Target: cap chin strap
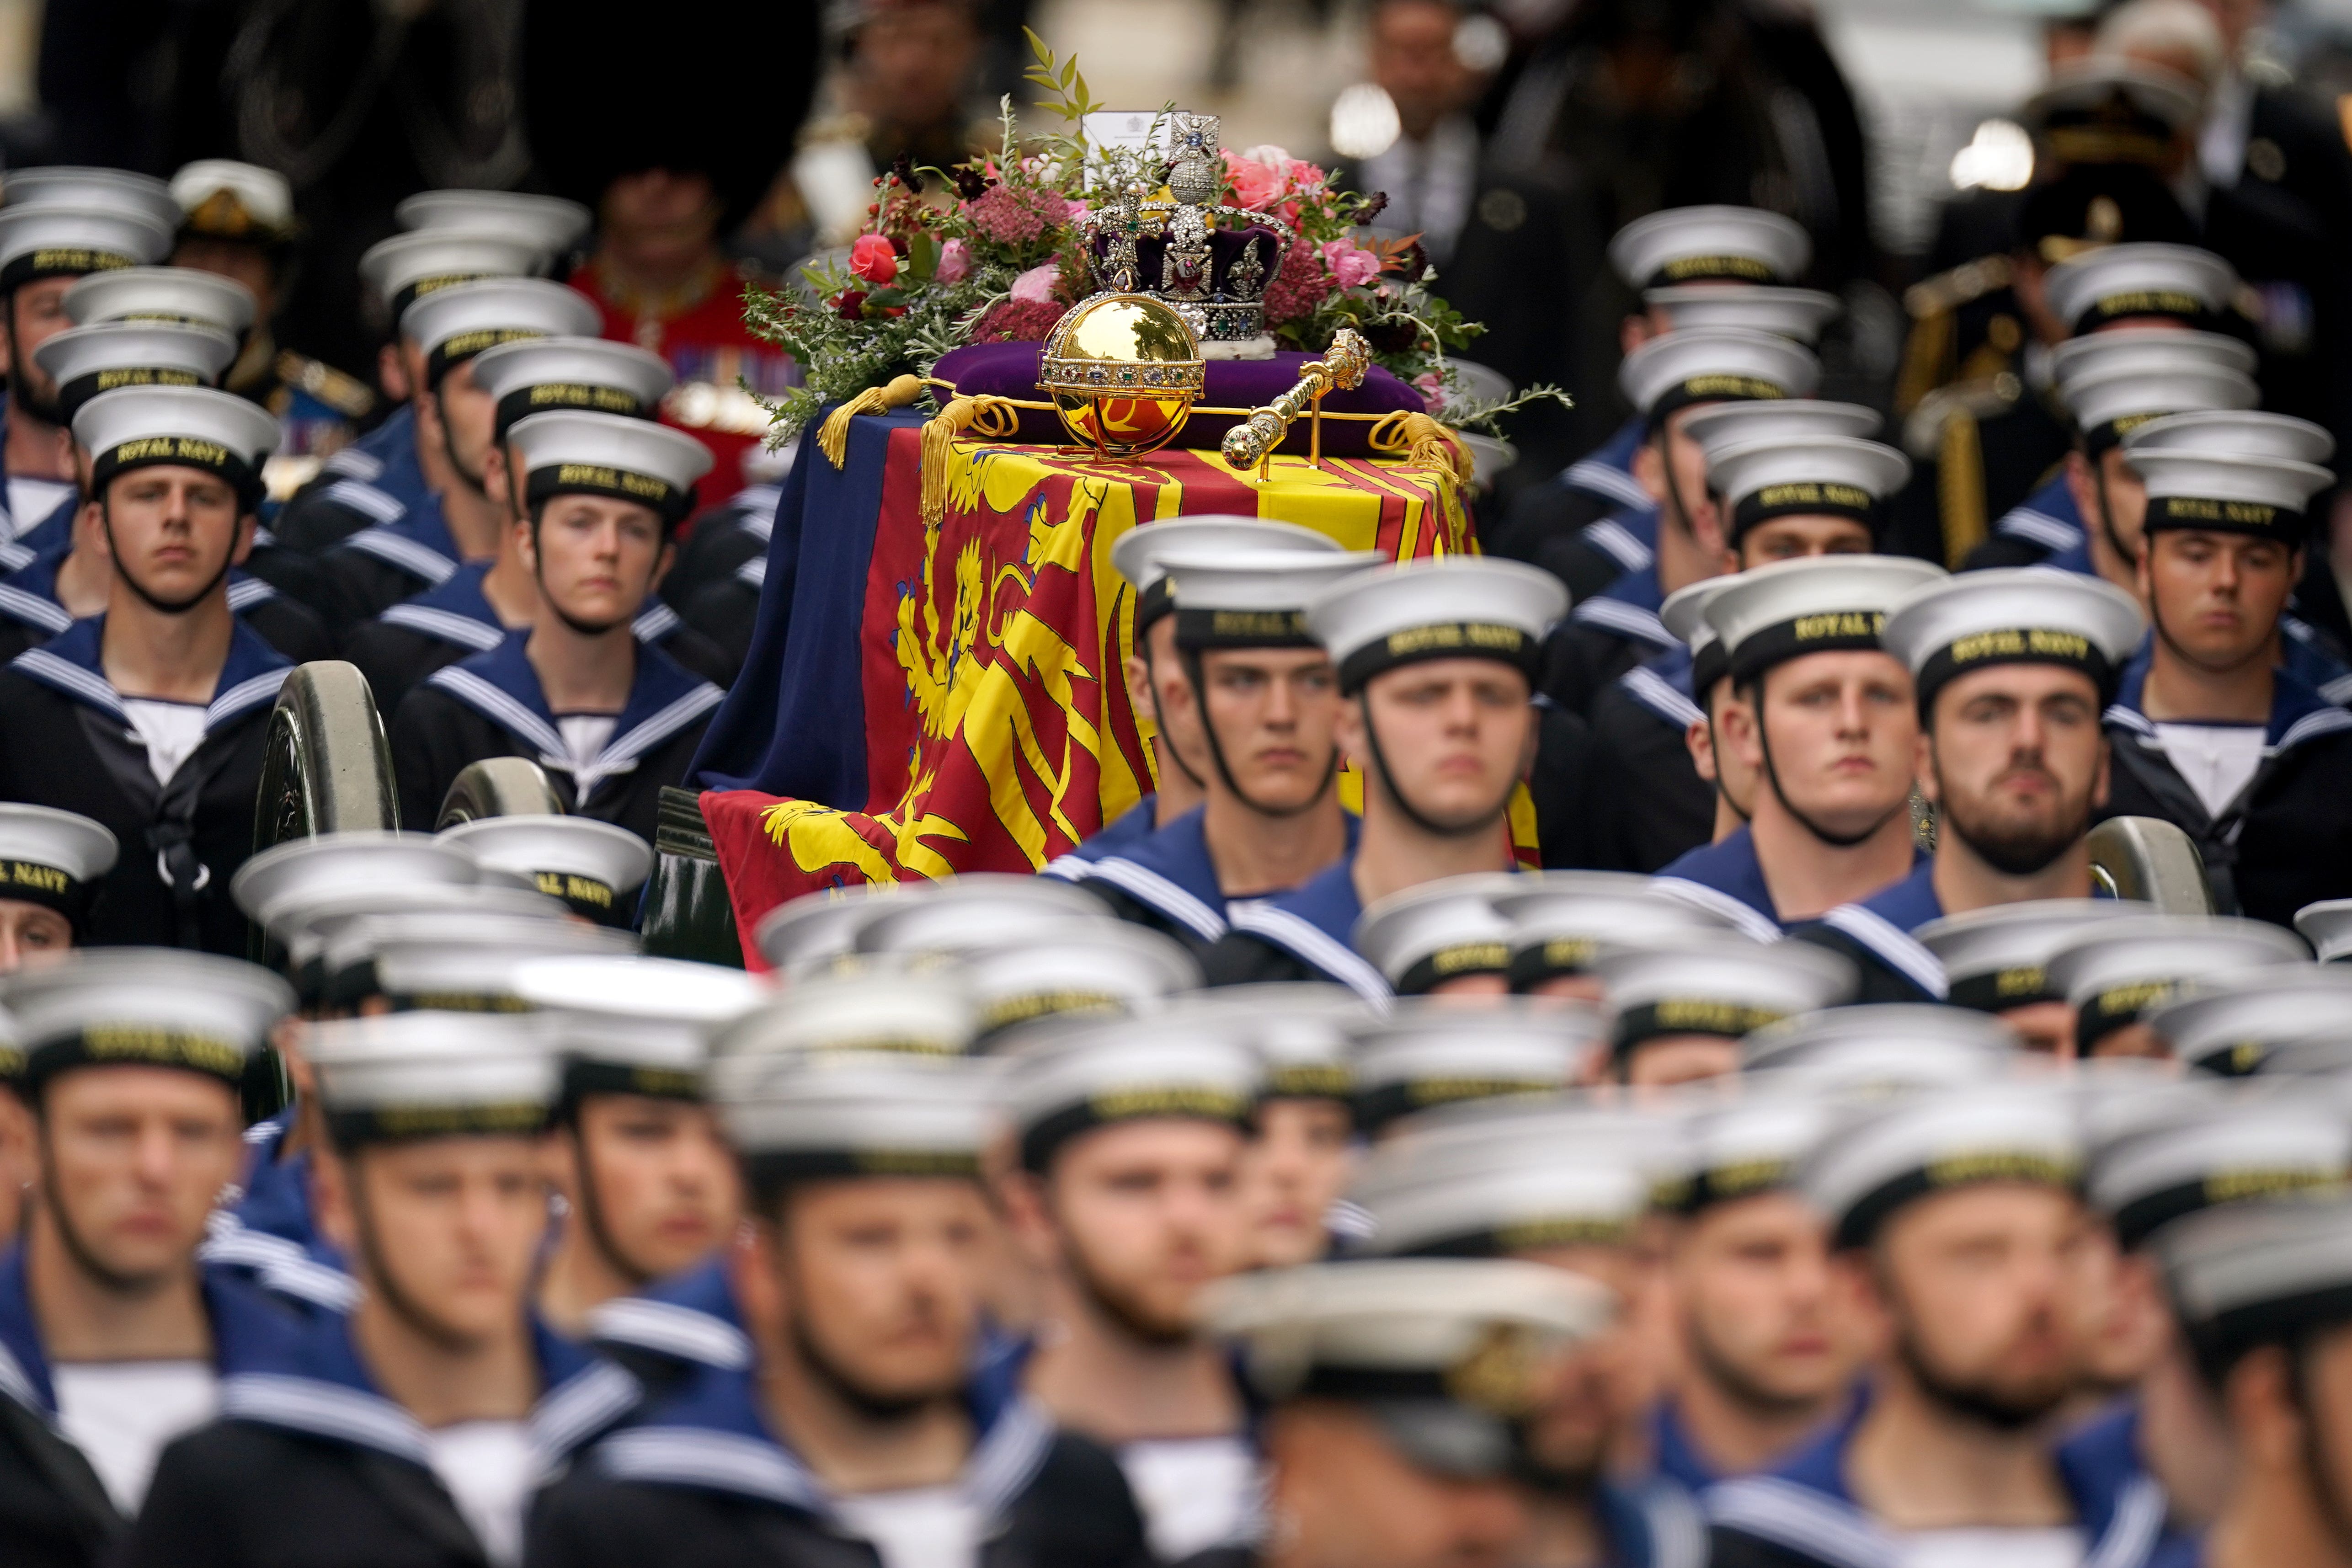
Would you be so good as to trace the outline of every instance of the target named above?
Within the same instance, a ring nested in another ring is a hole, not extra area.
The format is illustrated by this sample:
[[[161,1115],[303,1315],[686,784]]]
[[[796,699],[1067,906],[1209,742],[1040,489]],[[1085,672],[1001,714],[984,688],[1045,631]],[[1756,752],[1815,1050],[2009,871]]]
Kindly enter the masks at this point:
[[[2103,459],[2091,459],[2095,498],[2098,505],[2100,530],[2110,547],[2127,568],[2136,565],[2136,558],[2122,542],[2114,523]]]
[[[1339,751],[1336,744],[1330,749],[1321,781],[1313,795],[1294,806],[1277,807],[1260,804],[1241,788],[1231,771],[1207,704],[1205,685],[1199,649],[1184,648],[1179,653],[1191,687],[1216,773],[1227,790],[1247,809],[1260,816],[1279,820],[1297,816],[1316,807],[1330,789],[1340,765]]]
[[[1763,756],[1765,775],[1774,795],[1793,820],[1820,841],[1833,847],[1847,848],[1862,845],[1880,831],[1899,813],[1908,810],[1908,795],[1859,833],[1842,835],[1829,830],[1790,800],[1779,777],[1769,742],[1765,715],[1765,681],[1769,671],[1757,677],[1754,708],[1757,731]]]
[[[1724,771],[1722,763],[1723,751],[1712,710],[1703,705],[1711,750],[1716,757],[1716,773],[1712,783],[1714,793],[1728,807],[1744,826],[1752,820],[1752,814],[1742,807],[1729,794],[1724,780]]]
[[[453,471],[475,494],[488,498],[486,474],[468,471],[459,459],[455,449],[453,426],[447,416],[446,400],[436,385],[430,393],[436,403],[436,417],[442,431],[441,442],[446,458]]]
[[[1148,630],[1139,645],[1147,670],[1147,688],[1150,692],[1153,717],[1160,735],[1167,739],[1166,751],[1168,759],[1192,786],[1205,794],[1205,782],[1185,762],[1173,740],[1171,731],[1165,719],[1157,686],[1155,663]],[[1218,757],[1219,766],[1223,766],[1222,758]],[[1206,729],[1204,710],[1203,723]]]
[[[1468,837],[1484,831],[1508,809],[1509,788],[1492,810],[1480,814],[1475,826],[1466,828],[1448,826],[1427,816],[1407,798],[1388,763],[1370,712],[1368,697],[1360,693],[1357,699],[1378,784],[1386,797],[1418,828],[1433,837],[1446,838]]]
[[[220,587],[233,565],[234,547],[225,553],[222,563],[213,578],[189,596],[178,602],[167,601],[155,595],[131,572],[116,545],[111,527],[110,507],[102,495],[100,500],[101,522],[115,575],[131,588],[136,596],[150,608],[161,614],[175,616],[189,614]]]
[[[1680,494],[1678,479],[1671,455],[1671,433],[1667,424],[1661,422],[1654,439],[1654,448],[1659,458],[1666,497],[1663,510],[1669,515],[1669,519],[1696,543],[1696,530],[1687,507]]]

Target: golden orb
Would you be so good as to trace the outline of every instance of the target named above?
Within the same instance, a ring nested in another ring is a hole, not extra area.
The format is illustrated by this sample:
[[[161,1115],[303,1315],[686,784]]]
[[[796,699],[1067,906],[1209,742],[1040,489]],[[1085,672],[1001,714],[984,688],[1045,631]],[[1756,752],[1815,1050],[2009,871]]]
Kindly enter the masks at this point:
[[[1139,294],[1103,293],[1081,300],[1065,314],[1046,337],[1040,361],[1038,384],[1052,396],[1069,437],[1105,458],[1135,457],[1152,451],[1180,434],[1204,384],[1205,369],[1196,329],[1175,309],[1155,298]]]

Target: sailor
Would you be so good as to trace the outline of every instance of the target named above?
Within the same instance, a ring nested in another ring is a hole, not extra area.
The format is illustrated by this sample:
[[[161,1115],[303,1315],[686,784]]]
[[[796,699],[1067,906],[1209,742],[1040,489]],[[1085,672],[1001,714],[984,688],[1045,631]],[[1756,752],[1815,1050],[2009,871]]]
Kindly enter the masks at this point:
[[[1682,1131],[1675,1170],[1657,1186],[1656,1205],[1670,1220],[1664,1243],[1665,1290],[1677,1349],[1668,1389],[1650,1423],[1654,1462],[1661,1474],[1696,1493],[1726,1477],[1765,1470],[1832,1421],[1850,1405],[1864,1347],[1849,1311],[1832,1292],[1825,1226],[1793,1187],[1795,1168],[1821,1135],[1830,1110],[1819,1096],[1757,1084],[1736,1103],[1696,1110]]]
[[[650,958],[584,956],[536,959],[519,968],[515,988],[523,1000],[546,1012],[563,1062],[563,1086],[556,1117],[553,1181],[565,1203],[566,1221],[536,1285],[537,1310],[557,1331],[584,1339],[595,1308],[698,1265],[719,1251],[734,1232],[741,1213],[734,1158],[705,1098],[705,1070],[709,1035],[768,999],[768,988],[746,975],[697,963]]]
[[[848,1560],[898,1565],[961,1562],[993,1568],[1121,1568],[1144,1557],[1141,1521],[1116,1463],[1093,1442],[1065,1431],[989,1359],[980,1279],[993,1225],[981,1176],[982,1153],[995,1129],[986,1073],[958,1058],[850,1052],[822,1062],[795,1051],[756,1050],[719,1058],[719,1105],[740,1159],[751,1220],[720,1260],[606,1307],[595,1321],[604,1343],[646,1373],[646,1392],[614,1431],[574,1456],[535,1511],[528,1560],[549,1568],[590,1568],[675,1560],[719,1563]]]
[[[0,975],[54,963],[84,942],[100,881],[119,859],[120,843],[103,825],[73,812],[33,805],[0,804]]]
[[[549,1218],[542,1177],[545,1133],[560,1093],[558,1064],[537,1021],[518,1016],[418,1012],[314,1026],[309,1046],[329,1141],[315,1173],[320,1220],[353,1263],[364,1290],[349,1314],[318,1313],[235,1347],[223,1370],[219,1418],[172,1445],[120,1561],[144,1565],[340,1554],[369,1564],[435,1560],[509,1565],[520,1562],[525,1512],[540,1471],[533,1442],[558,1444],[617,1417],[637,1391],[634,1379],[549,1331],[532,1317],[528,1293]]]
[[[1260,1091],[1261,1060],[1228,1034],[1202,1029],[1179,1006],[1148,1018],[1054,1021],[1029,1033],[1010,1057],[1009,1110],[1017,1138],[1017,1164],[1003,1177],[1001,1195],[1016,1241],[1041,1278],[1043,1325],[1021,1384],[1063,1426],[1111,1447],[1141,1510],[1153,1557],[1169,1563],[1254,1542],[1259,1532],[1257,1458],[1247,1435],[1244,1402],[1216,1346],[1198,1333],[1197,1316],[1207,1286],[1250,1265],[1254,1243],[1243,1186],[1252,1109]]]
[[[1182,669],[1175,641],[1175,608],[1162,556],[1171,552],[1337,552],[1338,542],[1300,525],[1234,516],[1184,516],[1131,529],[1112,546],[1111,563],[1126,581],[1132,596],[1130,646],[1123,665],[1125,696],[1139,728],[1149,712],[1150,778],[1138,804],[1046,868],[1047,874],[1078,879],[1084,865],[1131,847],[1202,805],[1211,764],[1193,706],[1171,716],[1161,702],[1161,682],[1180,679]]]
[[[1573,1001],[1482,1000],[1471,1007],[1432,998],[1402,1002],[1359,1025],[1352,1032],[1357,1078],[1355,1114],[1359,1130],[1376,1144],[1412,1124],[1412,1117],[1465,1103],[1551,1095],[1593,1077],[1593,1060],[1605,1050],[1603,1021],[1597,1007]]]
[[[652,842],[660,786],[679,783],[721,691],[635,637],[634,624],[672,557],[674,531],[688,510],[709,455],[696,441],[656,425],[611,414],[558,410],[523,419],[509,434],[524,512],[516,523],[541,600],[531,628],[435,673],[404,700],[390,728],[404,818],[431,822],[457,773],[472,762],[504,754],[530,757],[548,769],[567,811],[619,824]]]
[[[2330,806],[2352,780],[2352,716],[2273,659],[2279,617],[2301,574],[2306,500],[2332,481],[2316,465],[2202,449],[2157,447],[2130,454],[2147,488],[2147,546],[2138,561],[2138,589],[2156,635],[2124,669],[2105,720],[2116,763],[2109,813],[2163,817],[2197,842],[2218,910],[2286,924],[2304,905],[2352,892],[2352,842]]]
[[[1519,878],[1516,872],[1486,872],[1461,874],[1412,887],[1375,902],[1358,919],[1349,939],[1356,951],[1381,973],[1395,995],[1501,996],[1509,993],[1512,922],[1494,904]]]
[[[1542,1401],[1548,1373],[1561,1354],[1609,1327],[1615,1307],[1605,1289],[1562,1270],[1508,1259],[1419,1258],[1338,1262],[1243,1277],[1220,1289],[1212,1325],[1238,1344],[1252,1387],[1265,1405],[1272,1538],[1255,1560],[1270,1568],[1315,1568],[1341,1562],[1363,1568],[1436,1568],[1437,1564],[1491,1565],[1515,1562],[1535,1523],[1521,1475],[1529,1419]],[[1607,1560],[1660,1564],[1703,1561],[1703,1544],[1686,1539],[1689,1550]]]
[[[141,942],[243,953],[246,924],[226,894],[230,877],[253,849],[254,813],[268,712],[289,666],[228,605],[227,574],[250,545],[260,493],[259,468],[277,431],[267,413],[223,391],[152,385],[104,393],[79,410],[75,437],[92,457],[91,490],[114,571],[106,610],[20,656],[0,674],[0,725],[13,740],[0,759],[0,798],[79,811],[101,822],[129,850],[109,874],[89,938],[95,943]]]
[[[545,896],[560,900],[572,914],[599,926],[633,927],[638,894],[653,868],[652,850],[638,836],[587,817],[510,815],[481,817],[441,829],[435,840],[470,855],[487,874],[503,874],[521,879]]]
[[[0,545],[26,535],[79,500],[55,384],[36,363],[35,353],[48,339],[72,325],[63,308],[63,297],[78,279],[94,272],[155,264],[169,248],[171,230],[164,220],[152,213],[98,205],[100,193],[67,183],[31,199],[12,194],[0,215],[0,295],[8,358],[5,433],[0,435],[0,468],[6,481]]]
[[[2086,835],[2095,815],[2109,804],[2108,744],[2092,720],[2140,634],[2139,611],[2125,593],[2095,579],[2032,567],[1976,572],[1921,587],[1890,608],[1882,641],[1913,674],[1922,742],[1919,788],[1938,811],[1937,849],[1899,882],[1831,910],[1806,936],[1850,956],[1863,970],[1862,1001],[1944,1000],[1949,986],[1939,964],[1911,933],[1946,916],[2037,899],[2088,899],[2094,890]]]
[[[322,1004],[336,1018],[415,1011],[513,1014],[530,1010],[519,988],[522,966],[537,957],[624,955],[637,950],[630,935],[568,919],[551,919],[539,900],[527,909],[484,905],[459,910],[412,907],[355,919],[337,931],[320,952]]]
[[[1653,1090],[1727,1075],[1741,1068],[1741,1038],[1784,1019],[1842,1005],[1853,999],[1854,973],[1850,963],[1803,945],[1758,942],[1738,933],[1688,934],[1635,945],[1604,946],[1593,965],[1610,1016],[1608,1077],[1614,1081]]]
[[[1343,706],[1331,660],[1306,628],[1305,606],[1324,589],[1383,559],[1378,552],[1324,550],[1217,552],[1164,549],[1155,559],[1174,607],[1174,660],[1151,671],[1156,711],[1200,735],[1209,761],[1202,804],[1131,847],[1071,868],[1118,915],[1203,950],[1225,935],[1229,903],[1287,891],[1341,858],[1351,847],[1351,820],[1337,798],[1340,752],[1334,733]]]
[[[1697,409],[1712,404],[1810,397],[1820,379],[1820,365],[1810,351],[1781,337],[1731,329],[1693,330],[1655,339],[1626,357],[1618,379],[1627,396],[1641,412],[1646,434],[1635,459],[1635,476],[1659,501],[1660,514],[1654,564],[1627,572],[1602,592],[1578,601],[1572,618],[1547,650],[1544,689],[1552,700],[1578,713],[1588,712],[1594,696],[1626,670],[1675,644],[1656,617],[1664,595],[1722,572],[1728,540],[1718,510],[1706,491],[1704,451],[1686,427]]]
[[[2063,993],[2052,985],[2047,966],[2058,950],[2082,933],[2089,921],[2154,914],[2154,906],[2132,900],[2093,897],[2052,897],[1991,905],[1931,921],[1910,934],[1939,964],[1947,986],[1944,1000],[1951,1005],[1992,1015],[2015,1030],[2025,1048],[2063,1061],[2075,1058],[2074,1015]],[[1941,833],[1952,834],[1951,818],[1947,815]],[[1957,845],[1951,851],[1956,857],[1968,851]]]
[[[2147,915],[2092,923],[2051,955],[2047,966],[2048,983],[2074,1013],[2074,1054],[2081,1058],[2124,1057],[2170,1058],[2170,1047],[2148,1022],[2151,1015],[2183,994],[2188,983],[2262,969],[2291,981],[2307,967],[2307,951],[2292,933],[2265,922],[2239,917]]]
[[[669,370],[657,357],[628,345],[575,337],[548,337],[502,343],[485,350],[468,363],[473,388],[491,402],[490,442],[481,454],[484,493],[500,516],[498,552],[489,560],[467,560],[442,581],[348,629],[342,651],[367,677],[381,710],[393,713],[409,690],[437,669],[498,645],[510,631],[530,626],[538,609],[538,589],[522,554],[525,533],[514,525],[523,515],[509,434],[517,421],[534,413],[573,407],[648,420],[669,384]],[[735,673],[719,649],[689,628],[668,605],[656,601],[638,616],[639,639],[658,645],[692,671],[724,685]],[[461,424],[471,425],[471,407],[453,403]]]
[[[1494,894],[1488,901],[1508,924],[1508,989],[1515,994],[1601,1002],[1604,992],[1595,966],[1605,946],[1636,946],[1672,941],[1683,935],[1736,930],[1725,916],[1660,890],[1650,878],[1621,873],[1556,871],[1521,879],[1521,885]]]
[[[1736,698],[1723,709],[1720,742],[1747,770],[1761,776],[1750,822],[1719,841],[1686,854],[1659,872],[1660,886],[1720,910],[1759,940],[1901,879],[1916,858],[1908,811],[1917,724],[1908,670],[1881,648],[1879,631],[1889,607],[1906,593],[1941,577],[1940,569],[1915,560],[1872,556],[1796,560],[1744,572],[1707,602],[1704,614],[1721,644]]]
[[[1244,1183],[1258,1267],[1286,1267],[1321,1258],[1345,1219],[1339,1205],[1355,1165],[1353,1041],[1348,1030],[1365,1020],[1364,1003],[1342,986],[1310,984],[1225,987],[1216,998],[1188,1001],[1188,1008],[1215,1008],[1236,1022],[1263,1059],[1264,1068]]]
[[[327,457],[348,447],[377,407],[377,395],[362,382],[320,359],[278,345],[272,330],[280,304],[294,281],[297,246],[302,235],[289,181],[274,170],[228,159],[198,159],[173,173],[168,187],[182,214],[170,266],[233,281],[248,292],[256,306],[249,333],[240,330],[241,353],[226,374],[226,387],[260,404],[279,419],[284,434],[272,475],[272,494],[282,501],[317,472]]]
[[[1763,1474],[1721,1481],[1706,1494],[1717,1568],[1848,1563],[1858,1539],[1893,1559],[2146,1563],[2165,1542],[2162,1488],[2143,1473],[2068,1464],[2042,1426],[2074,1390],[2080,1351],[2069,1323],[2086,1214],[2076,1189],[2084,1155],[2071,1097],[2057,1085],[2025,1080],[1878,1098],[1835,1120],[1800,1171],[1799,1186],[1829,1220],[1838,1290],[1854,1305],[1875,1354],[1869,1395],[1853,1416]],[[1964,1472],[1973,1482],[1957,1492],[1951,1478]]]
[[[32,1109],[38,1168],[25,1236],[0,1258],[0,1523],[12,1562],[79,1568],[108,1563],[145,1496],[164,1445],[214,1416],[223,1363],[233,1362],[241,1338],[286,1332],[273,1304],[195,1260],[215,1194],[236,1175],[242,1156],[240,1086],[247,1062],[292,997],[280,980],[242,961],[143,949],[78,955],[65,963],[15,974],[0,986],[22,1042],[19,1089]]]
[[[1200,969],[1186,948],[1171,936],[1128,923],[1105,920],[1097,908],[1076,919],[1016,923],[1019,910],[992,929],[901,942],[912,932],[894,915],[880,916],[859,931],[860,955],[887,955],[916,963],[950,963],[977,1010],[981,1048],[998,1050],[1000,1037],[1027,1023],[1059,1016],[1085,1017],[1154,1013],[1164,1009],[1177,994],[1200,988]],[[967,914],[992,915],[984,905]]]

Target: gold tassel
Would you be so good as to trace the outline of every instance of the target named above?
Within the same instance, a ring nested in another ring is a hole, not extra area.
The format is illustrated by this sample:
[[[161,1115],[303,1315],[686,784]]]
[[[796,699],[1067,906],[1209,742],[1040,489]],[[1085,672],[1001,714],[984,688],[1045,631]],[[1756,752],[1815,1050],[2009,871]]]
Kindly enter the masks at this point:
[[[948,499],[947,468],[954,440],[975,426],[982,437],[1001,439],[1018,434],[1019,408],[1009,400],[987,395],[958,395],[922,427],[920,459],[920,517],[926,528],[936,529],[943,522]]]
[[[923,394],[925,384],[921,377],[902,374],[883,387],[865,390],[834,409],[824,419],[818,433],[817,445],[836,469],[845,467],[850,419],[858,415],[883,413],[910,405]]]
[[[1406,466],[1428,468],[1444,468],[1460,481],[1467,479],[1471,462],[1448,428],[1428,414],[1405,413],[1399,436],[1400,443],[1407,447]]]

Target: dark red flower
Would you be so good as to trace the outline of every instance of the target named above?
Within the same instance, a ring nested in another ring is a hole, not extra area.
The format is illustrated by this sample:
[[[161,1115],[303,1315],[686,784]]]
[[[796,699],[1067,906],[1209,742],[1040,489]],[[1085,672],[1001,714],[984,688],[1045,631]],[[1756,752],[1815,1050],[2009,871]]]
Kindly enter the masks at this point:
[[[863,319],[863,308],[867,295],[863,290],[846,290],[835,301],[838,312],[846,320],[856,321]]]

